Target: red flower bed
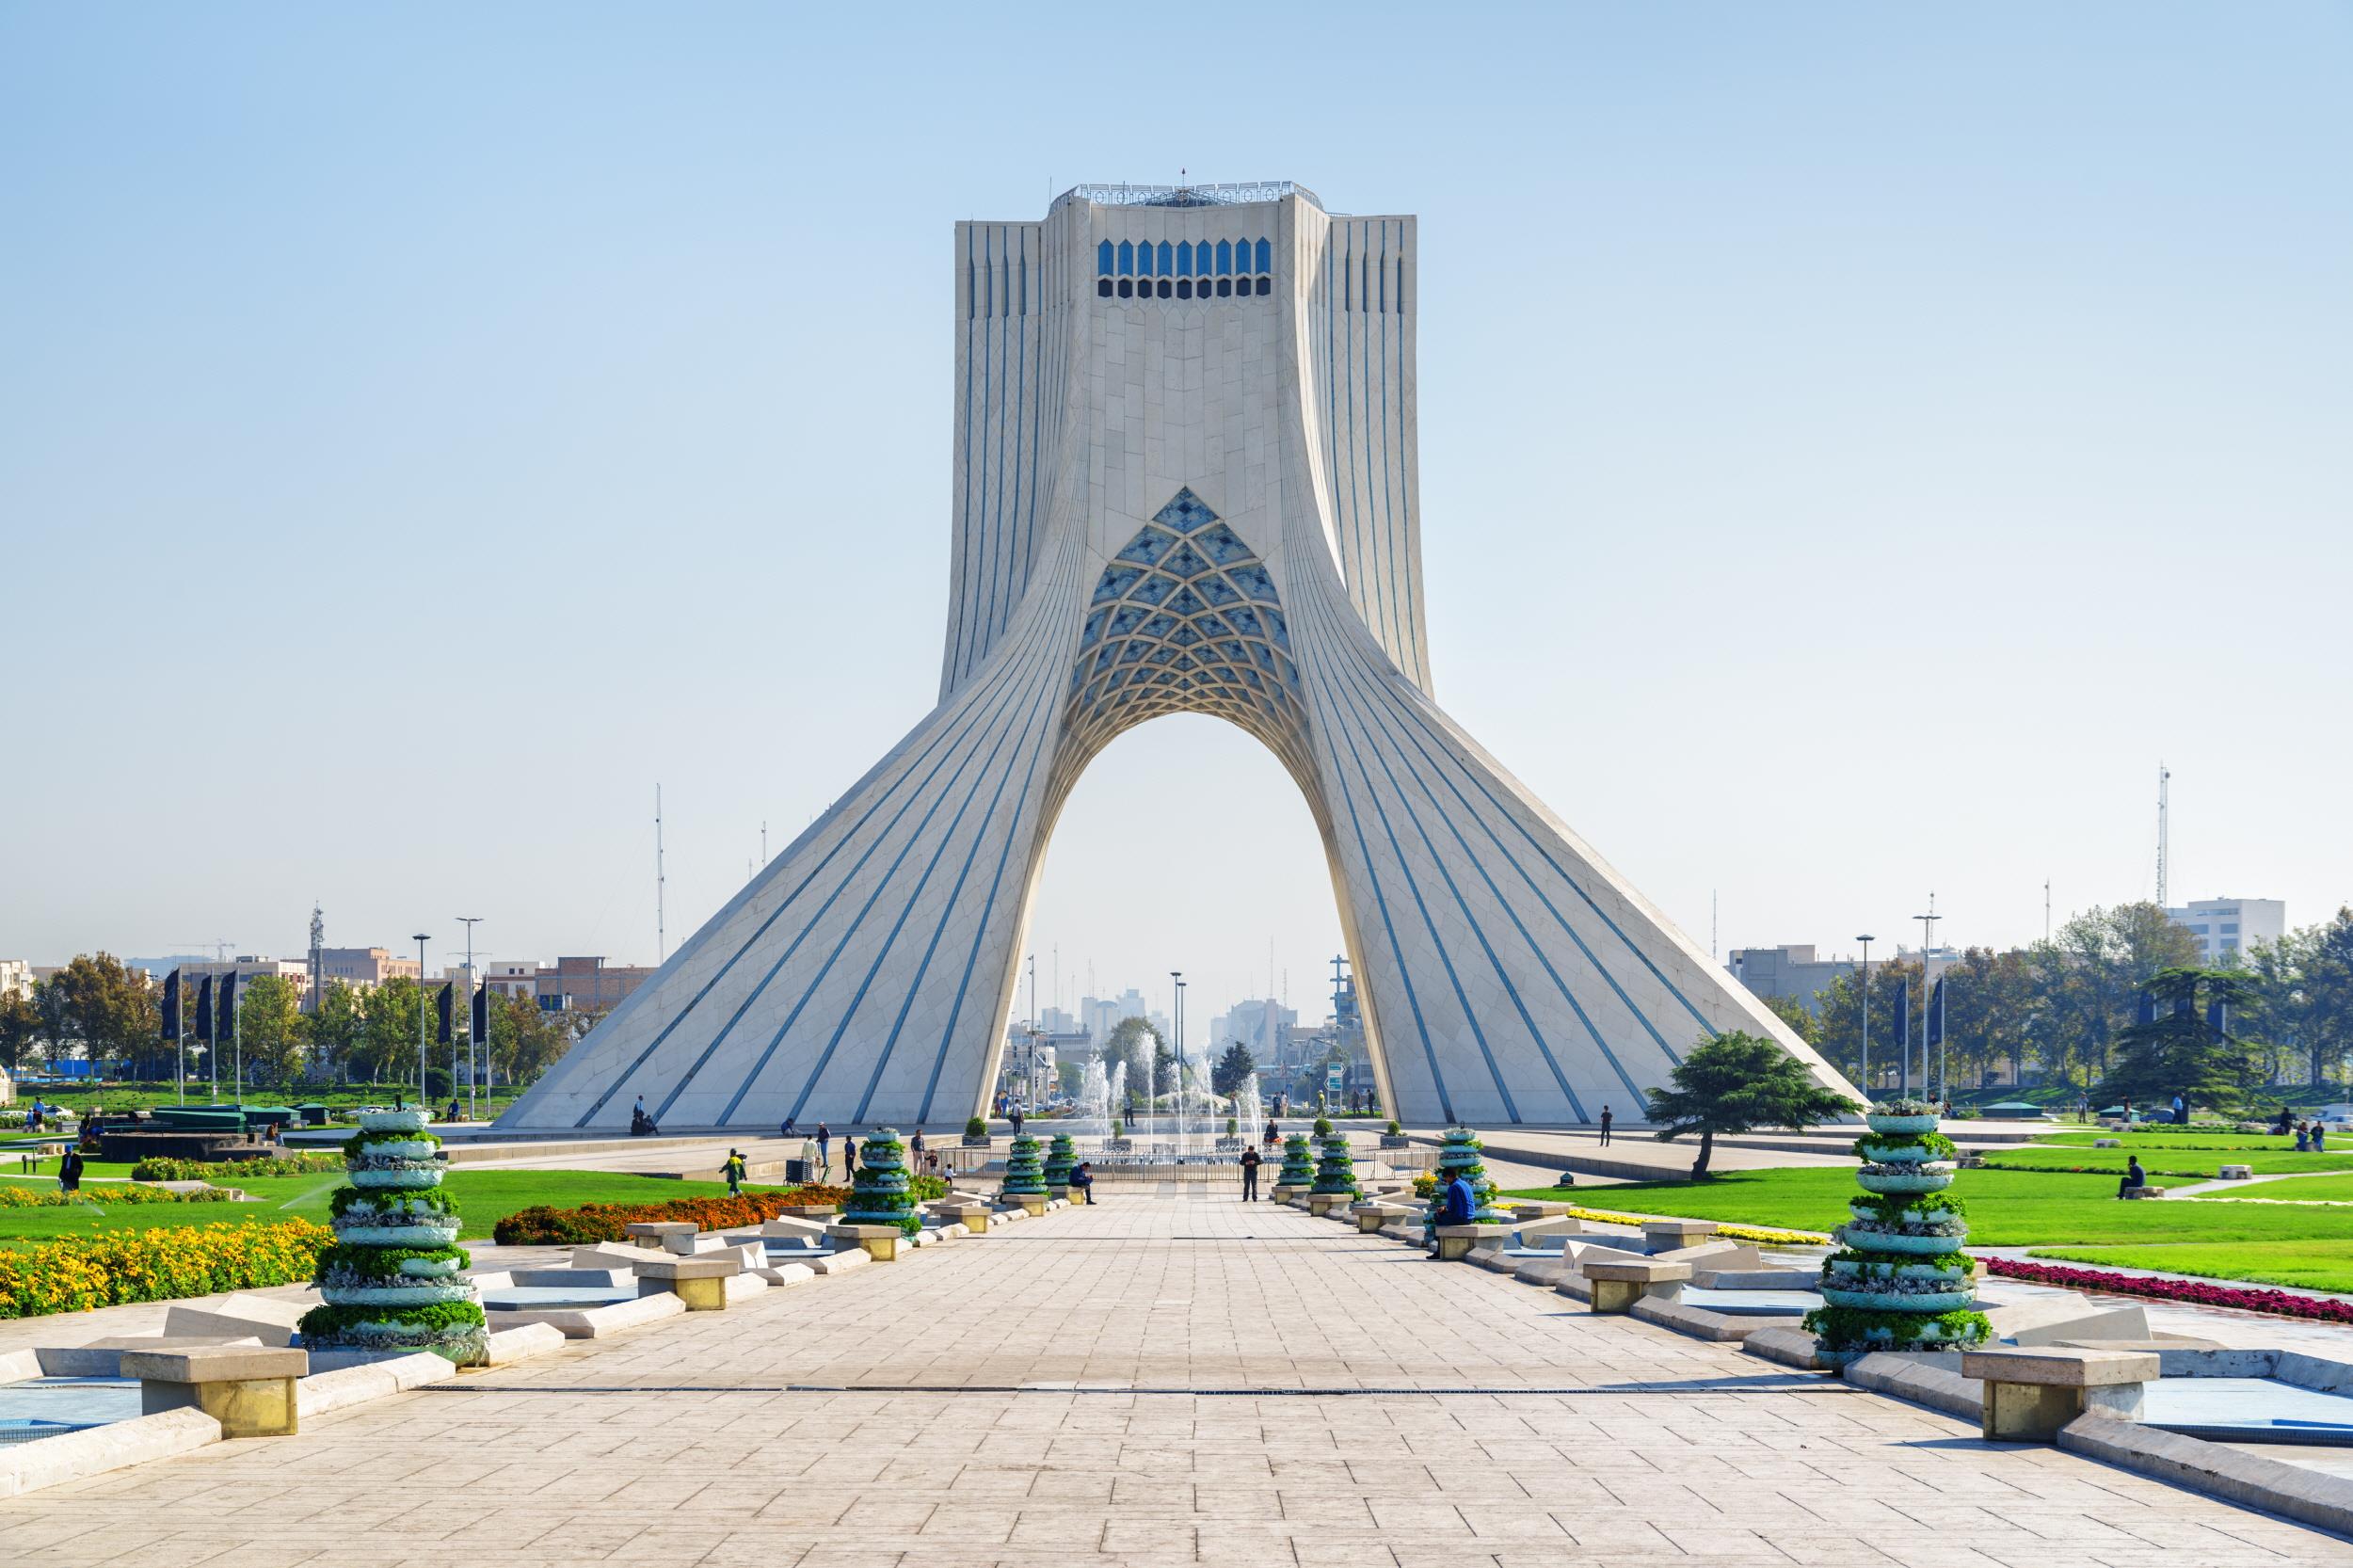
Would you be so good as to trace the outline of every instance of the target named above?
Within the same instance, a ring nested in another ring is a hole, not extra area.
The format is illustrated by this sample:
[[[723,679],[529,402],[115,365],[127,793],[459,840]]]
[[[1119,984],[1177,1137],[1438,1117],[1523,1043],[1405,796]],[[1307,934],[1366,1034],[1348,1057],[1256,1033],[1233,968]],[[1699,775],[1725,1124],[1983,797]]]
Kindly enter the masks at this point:
[[[688,1198],[641,1205],[588,1204],[568,1209],[542,1206],[519,1210],[496,1223],[493,1239],[501,1245],[584,1244],[626,1240],[626,1225],[635,1223],[692,1221],[704,1230],[721,1230],[760,1224],[778,1217],[788,1207],[842,1204],[851,1190],[833,1185],[810,1185],[794,1189],[725,1196]]]
[[[2323,1320],[2339,1323],[2353,1323],[2353,1303],[2301,1295],[2276,1289],[2127,1274],[1989,1256],[1981,1260],[1988,1272],[2040,1284]]]

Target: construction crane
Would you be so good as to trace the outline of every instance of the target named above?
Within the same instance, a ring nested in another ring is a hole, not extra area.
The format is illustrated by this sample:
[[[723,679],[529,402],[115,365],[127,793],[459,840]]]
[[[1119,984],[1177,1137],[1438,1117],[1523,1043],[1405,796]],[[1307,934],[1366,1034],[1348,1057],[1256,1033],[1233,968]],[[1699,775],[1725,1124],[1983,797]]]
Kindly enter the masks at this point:
[[[229,951],[234,945],[230,939],[222,938],[198,939],[173,942],[172,946],[185,949],[198,950],[208,946],[216,948],[216,962],[226,962]]]

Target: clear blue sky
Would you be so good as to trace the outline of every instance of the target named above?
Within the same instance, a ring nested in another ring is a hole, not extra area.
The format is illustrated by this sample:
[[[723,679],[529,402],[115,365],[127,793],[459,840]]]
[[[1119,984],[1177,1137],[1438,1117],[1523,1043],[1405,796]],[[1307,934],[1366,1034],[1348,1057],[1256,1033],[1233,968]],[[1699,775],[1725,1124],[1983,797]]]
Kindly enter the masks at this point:
[[[652,957],[651,789],[667,794],[672,944],[735,889],[766,820],[778,848],[932,702],[947,578],[951,223],[1031,216],[1077,181],[1295,178],[1338,210],[1421,215],[1421,461],[1431,630],[1439,696],[1496,753],[1705,944],[1716,891],[1724,945],[1904,936],[1933,887],[1954,939],[2008,943],[2039,936],[2046,875],[2064,912],[2151,892],[2155,764],[2174,766],[2174,893],[2283,896],[2301,923],[2353,897],[2353,701],[2344,629],[2353,569],[2353,12],[2341,4],[2142,5],[997,8],[0,6],[0,658],[14,715],[0,788],[0,956],[181,951],[201,936],[292,954],[316,896],[339,943],[392,942],[476,913],[492,955]],[[1166,720],[1122,740],[1082,784],[1048,863],[1033,942],[1067,993],[1187,968],[1199,1022],[1277,968],[1312,1016],[1337,929],[1307,815],[1273,760],[1212,720]],[[1197,810],[1206,785],[1249,815],[1218,856],[1174,855],[1112,819]]]

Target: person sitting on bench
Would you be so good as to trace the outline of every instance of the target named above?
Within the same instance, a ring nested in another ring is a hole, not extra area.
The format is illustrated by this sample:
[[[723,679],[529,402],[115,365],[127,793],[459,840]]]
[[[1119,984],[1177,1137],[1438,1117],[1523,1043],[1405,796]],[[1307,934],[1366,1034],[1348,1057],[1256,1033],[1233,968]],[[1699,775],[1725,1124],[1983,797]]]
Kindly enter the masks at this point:
[[[2123,1199],[2130,1197],[2134,1190],[2147,1187],[2147,1176],[2136,1155],[2130,1155],[2128,1159],[2127,1170],[2120,1182],[2119,1198]]]

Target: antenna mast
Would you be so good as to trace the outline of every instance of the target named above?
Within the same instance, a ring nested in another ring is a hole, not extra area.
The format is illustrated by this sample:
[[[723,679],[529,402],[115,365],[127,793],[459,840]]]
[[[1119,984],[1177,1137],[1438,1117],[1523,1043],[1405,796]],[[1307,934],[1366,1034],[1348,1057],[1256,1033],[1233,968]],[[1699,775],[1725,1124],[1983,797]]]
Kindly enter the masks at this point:
[[[655,816],[657,860],[657,965],[666,961],[666,943],[664,904],[666,883],[664,859],[662,798],[661,786],[657,781]]]
[[[2161,910],[2168,905],[2168,888],[2169,851],[2169,770],[2160,761],[2157,810],[2157,842],[2155,886],[2155,901]]]

